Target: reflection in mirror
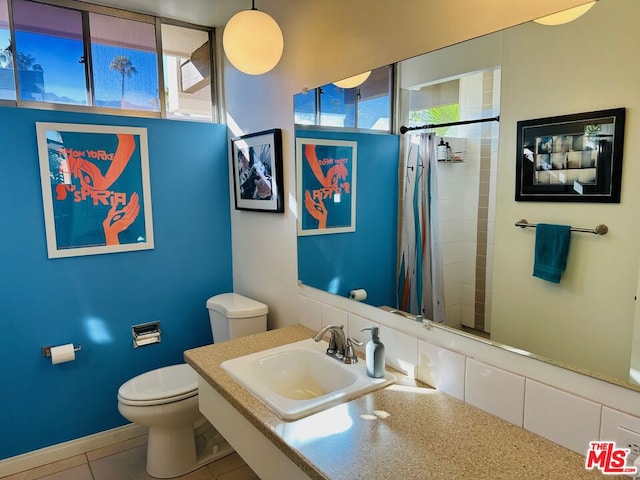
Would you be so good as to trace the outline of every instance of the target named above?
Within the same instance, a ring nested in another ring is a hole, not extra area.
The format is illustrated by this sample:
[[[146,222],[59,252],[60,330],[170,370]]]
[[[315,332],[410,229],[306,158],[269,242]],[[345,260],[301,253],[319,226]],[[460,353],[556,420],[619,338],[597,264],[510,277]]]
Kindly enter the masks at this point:
[[[303,92],[294,96],[294,121],[297,126],[311,126],[359,129],[387,132],[391,132],[391,98],[392,76],[393,70],[391,66],[384,66],[367,73],[366,79],[354,87],[349,87],[342,85],[338,82],[329,84]]]
[[[640,18],[640,2],[633,0],[600,0],[585,15],[566,25],[546,26],[531,22],[398,63],[398,114],[406,126],[500,115],[500,124],[489,123],[431,131],[450,145],[454,161],[437,164],[440,224],[437,231],[442,254],[446,325],[469,327],[484,332],[492,341],[525,351],[539,358],[637,390],[640,364],[640,316],[636,309],[640,257],[640,223],[636,221],[640,190],[634,183],[640,176],[640,163],[629,161],[640,154],[637,113],[640,107],[634,80],[640,76],[640,65],[633,60],[640,36],[634,19]],[[518,121],[616,108],[627,108],[621,204],[566,202],[515,202],[516,125]],[[395,174],[386,169],[387,178],[358,186],[356,235],[368,223],[359,210],[371,202],[392,202],[394,208],[356,244],[346,247],[322,245],[320,237],[311,258],[307,249],[299,248],[299,278],[304,283],[345,297],[353,287],[384,291],[384,296],[371,295],[366,301],[375,306],[398,306],[397,272],[401,197],[406,158],[413,135],[389,136],[397,142],[398,156],[379,159],[377,165],[395,164]],[[532,277],[535,229],[520,229],[513,224],[523,217],[534,223],[548,223],[587,227],[605,222],[609,227],[608,236],[572,233],[567,267],[559,285]],[[390,261],[394,270],[387,276],[367,271],[357,277],[358,264],[369,266]],[[315,274],[329,267],[335,270],[322,281],[314,284]],[[358,180],[368,159],[359,151]],[[342,285],[333,291],[326,282],[330,278]],[[347,265],[351,279],[342,274],[339,265]],[[320,133],[305,129],[302,134],[312,137]],[[324,235],[323,237],[346,237],[353,234]]]

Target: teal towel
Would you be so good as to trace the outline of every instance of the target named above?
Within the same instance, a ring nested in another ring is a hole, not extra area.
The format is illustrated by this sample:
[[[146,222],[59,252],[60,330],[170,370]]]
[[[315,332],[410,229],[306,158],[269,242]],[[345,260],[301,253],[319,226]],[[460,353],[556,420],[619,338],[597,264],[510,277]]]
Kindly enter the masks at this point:
[[[559,283],[566,266],[570,240],[570,226],[563,225],[537,224],[536,228],[535,255],[533,276],[555,283]]]

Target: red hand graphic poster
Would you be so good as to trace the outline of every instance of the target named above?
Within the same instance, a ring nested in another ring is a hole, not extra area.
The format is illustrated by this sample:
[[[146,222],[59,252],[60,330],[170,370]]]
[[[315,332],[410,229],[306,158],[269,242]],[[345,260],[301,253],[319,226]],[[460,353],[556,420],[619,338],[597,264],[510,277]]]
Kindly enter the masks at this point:
[[[297,174],[298,235],[312,235],[351,232],[355,231],[356,209],[356,176],[357,142],[337,140],[298,138],[296,142]]]
[[[146,129],[142,128],[71,124],[61,124],[36,122],[48,253],[49,258],[53,258],[152,249],[153,240]]]

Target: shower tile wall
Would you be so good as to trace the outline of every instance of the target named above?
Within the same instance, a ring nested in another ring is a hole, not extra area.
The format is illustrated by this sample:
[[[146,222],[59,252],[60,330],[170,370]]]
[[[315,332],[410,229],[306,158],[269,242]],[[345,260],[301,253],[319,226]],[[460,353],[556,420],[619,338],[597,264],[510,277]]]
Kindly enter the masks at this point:
[[[463,162],[438,162],[438,212],[440,223],[440,243],[443,260],[443,271],[445,290],[446,324],[455,327],[463,326],[489,331],[491,279],[491,264],[493,252],[493,221],[495,209],[495,196],[498,126],[494,122],[451,127],[446,131],[444,139],[449,142],[454,152],[462,156]],[[400,90],[400,102],[407,110],[401,115],[408,115],[408,108],[416,110],[445,104],[458,103],[460,108],[460,118],[471,119],[499,115],[499,91],[500,69],[492,71],[474,73],[441,83],[424,87],[417,91]],[[402,152],[399,176],[399,233],[401,224],[403,182],[405,165]]]
[[[493,214],[495,209],[495,164],[497,157],[497,127],[495,122],[454,127],[446,132],[445,140],[451,144],[454,151],[461,151],[464,162],[444,162],[438,164],[439,213],[441,225],[440,241],[443,257],[447,325],[456,326],[462,325],[480,330],[489,331],[488,314],[491,284],[490,278],[493,249]],[[459,97],[461,118],[470,119],[498,115],[499,88],[495,89],[494,72],[490,71],[460,77]]]

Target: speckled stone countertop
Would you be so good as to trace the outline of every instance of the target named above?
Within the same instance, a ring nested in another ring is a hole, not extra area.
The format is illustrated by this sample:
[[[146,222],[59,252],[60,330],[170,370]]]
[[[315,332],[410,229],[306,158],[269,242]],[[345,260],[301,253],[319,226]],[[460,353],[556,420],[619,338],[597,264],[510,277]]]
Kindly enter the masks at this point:
[[[598,471],[587,471],[584,467],[584,457],[481,410],[431,388],[415,386],[414,381],[402,379],[396,384],[291,423],[284,421],[222,370],[220,364],[225,360],[309,338],[314,332],[303,326],[288,327],[186,351],[184,359],[252,424],[312,479],[437,479],[512,480],[521,478],[567,480],[599,478],[629,478],[605,476]]]

